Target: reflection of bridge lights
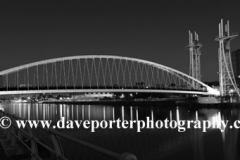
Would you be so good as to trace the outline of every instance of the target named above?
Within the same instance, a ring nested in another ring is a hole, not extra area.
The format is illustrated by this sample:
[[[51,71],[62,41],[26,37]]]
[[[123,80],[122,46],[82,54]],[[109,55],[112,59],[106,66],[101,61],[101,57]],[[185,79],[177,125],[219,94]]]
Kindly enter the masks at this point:
[[[151,120],[154,121],[153,108],[151,110]]]
[[[124,106],[122,106],[122,120],[124,120]]]
[[[170,121],[172,121],[172,111],[170,109]]]
[[[130,110],[130,119],[133,120],[133,110],[131,105]]]
[[[136,121],[138,121],[138,107],[136,107]]]
[[[114,107],[112,107],[113,111],[112,109],[113,113],[113,120],[115,120],[115,112]]]
[[[223,121],[225,120],[221,117],[221,113],[218,110],[214,109],[201,109],[203,110],[199,111],[207,116],[207,120],[209,121],[211,125],[209,129],[221,129],[219,130],[224,131],[223,129],[224,129],[222,122]]]
[[[178,123],[180,119],[179,109],[177,106],[176,113],[176,119]]]
[[[120,98],[124,98],[125,97],[123,93],[120,97]]]
[[[222,122],[224,119],[222,119],[221,114],[221,113],[219,112],[215,114],[210,118],[209,119],[212,125],[211,127],[213,128],[217,128],[221,130],[222,131],[224,131],[225,128],[223,127]]]

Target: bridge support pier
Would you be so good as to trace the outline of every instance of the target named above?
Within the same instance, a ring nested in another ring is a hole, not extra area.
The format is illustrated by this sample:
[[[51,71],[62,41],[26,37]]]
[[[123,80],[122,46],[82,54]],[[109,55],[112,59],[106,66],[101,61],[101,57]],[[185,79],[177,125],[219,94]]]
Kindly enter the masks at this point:
[[[197,33],[195,31],[195,38],[193,41],[193,36],[191,32],[189,30],[189,45],[185,48],[189,49],[190,53],[190,60],[189,75],[196,79],[200,81],[201,79],[201,71],[200,58],[201,52],[200,54],[200,49],[202,46],[199,42],[199,38]],[[194,81],[191,81],[192,85],[197,89],[201,88],[200,87],[200,85]]]
[[[230,48],[230,41],[239,35],[237,34],[230,34],[229,23],[229,21],[227,21],[227,23],[224,27],[223,25],[223,21],[221,18],[221,21],[219,25],[219,36],[214,40],[219,41],[218,57],[219,59],[219,80],[220,94],[221,96],[225,96],[230,94],[231,90],[235,90],[240,96],[239,92],[235,79],[233,70],[232,65],[231,55]]]

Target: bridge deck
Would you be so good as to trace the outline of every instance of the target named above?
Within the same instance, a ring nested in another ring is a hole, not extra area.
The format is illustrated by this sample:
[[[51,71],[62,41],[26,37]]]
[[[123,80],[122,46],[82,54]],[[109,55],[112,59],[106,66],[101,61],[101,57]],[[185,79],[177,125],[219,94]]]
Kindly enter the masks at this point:
[[[186,90],[188,91],[180,90],[167,90],[149,89],[60,89],[58,90],[31,90],[7,91],[0,91],[0,95],[5,95],[24,94],[32,94],[51,93],[107,93],[124,93],[122,92],[131,93],[135,93],[133,92],[140,93],[168,93],[187,94],[197,94],[204,95],[208,95],[212,94],[205,91],[196,91]]]

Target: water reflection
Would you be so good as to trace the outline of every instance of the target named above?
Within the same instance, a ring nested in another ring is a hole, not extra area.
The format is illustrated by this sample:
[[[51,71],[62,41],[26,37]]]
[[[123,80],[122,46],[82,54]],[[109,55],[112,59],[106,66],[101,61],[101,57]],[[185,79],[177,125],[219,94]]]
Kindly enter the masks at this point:
[[[228,124],[231,124],[236,120],[240,119],[240,109],[202,109],[194,110],[183,107],[171,107],[173,108],[144,106],[145,107],[135,106],[118,106],[96,105],[92,105],[42,104],[18,103],[2,103],[0,106],[2,108],[7,112],[23,119],[46,120],[52,120],[54,123],[62,117],[64,117],[68,120],[114,120],[118,119],[125,120],[146,120],[146,117],[153,121],[169,119],[178,121],[183,120],[200,120],[198,121],[208,120],[212,122],[216,121],[216,125],[220,125],[221,128],[208,129],[206,133],[202,132],[202,129],[188,129],[184,132],[180,132],[176,129],[142,129],[140,133],[136,133],[136,129],[97,129],[95,133],[91,133],[90,130],[83,129],[63,131],[76,137],[120,153],[127,151],[136,154],[139,160],[178,159],[193,160],[210,160],[214,159],[223,160],[235,160],[240,158],[238,152],[240,145],[239,141],[240,135],[238,129],[231,129],[228,127],[221,132],[222,126],[220,122],[222,120],[229,120]],[[72,144],[64,143],[65,152],[69,159],[77,159],[77,157],[88,157],[88,159],[107,159],[106,157],[102,158],[93,154],[89,154],[89,151],[78,153],[70,148],[77,148]],[[82,152],[86,150],[81,147]]]

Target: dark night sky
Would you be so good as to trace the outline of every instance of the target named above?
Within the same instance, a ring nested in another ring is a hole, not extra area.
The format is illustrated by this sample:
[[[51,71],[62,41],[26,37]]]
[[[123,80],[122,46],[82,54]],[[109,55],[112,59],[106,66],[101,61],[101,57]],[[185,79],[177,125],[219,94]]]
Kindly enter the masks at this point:
[[[230,32],[240,32],[240,1],[221,0],[165,0],[151,1],[129,0],[125,1],[121,0],[101,0],[93,1],[89,0],[81,1],[64,1],[60,0],[54,1],[45,0],[14,1],[0,0],[0,70],[1,70],[32,62],[46,59],[66,56],[99,54],[116,55],[134,57],[152,61],[177,69],[188,74],[189,62],[189,51],[184,49],[188,42],[188,30],[197,31],[200,41],[203,45],[201,59],[201,64],[203,80],[208,81],[218,80],[218,58],[217,56],[218,44],[214,39],[218,34],[218,24],[221,18],[225,21],[230,20]],[[238,37],[231,42],[231,49],[232,51],[240,48],[240,37]]]

